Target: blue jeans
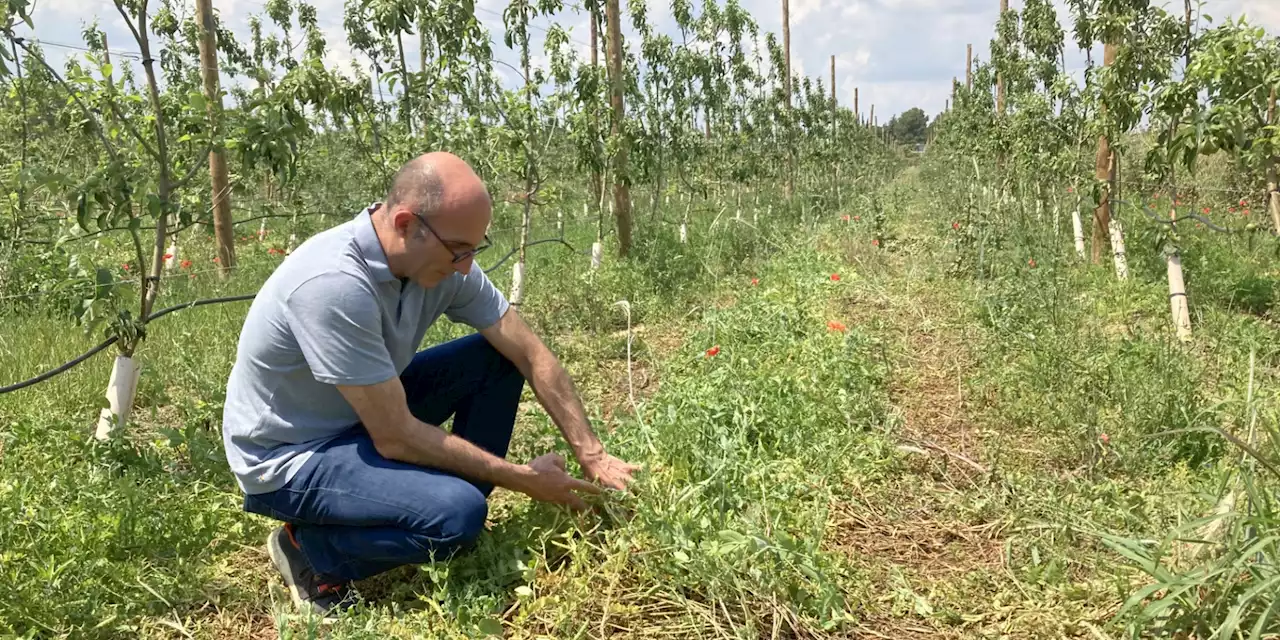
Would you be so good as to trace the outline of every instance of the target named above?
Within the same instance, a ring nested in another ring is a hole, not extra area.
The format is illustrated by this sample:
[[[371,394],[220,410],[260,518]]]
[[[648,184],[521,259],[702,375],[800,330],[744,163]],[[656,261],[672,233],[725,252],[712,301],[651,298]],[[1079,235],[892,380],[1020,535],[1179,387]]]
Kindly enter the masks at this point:
[[[446,558],[476,539],[487,517],[490,484],[467,479],[445,471],[383,458],[376,450],[366,429],[358,423],[351,430],[320,447],[281,490],[245,496],[244,510],[293,524],[294,536],[313,569],[329,580],[346,581],[363,579],[406,564],[418,564]],[[453,415],[452,432],[495,455],[505,458],[525,380],[515,366],[478,333],[418,352],[401,376],[411,414],[423,421],[437,426]]]

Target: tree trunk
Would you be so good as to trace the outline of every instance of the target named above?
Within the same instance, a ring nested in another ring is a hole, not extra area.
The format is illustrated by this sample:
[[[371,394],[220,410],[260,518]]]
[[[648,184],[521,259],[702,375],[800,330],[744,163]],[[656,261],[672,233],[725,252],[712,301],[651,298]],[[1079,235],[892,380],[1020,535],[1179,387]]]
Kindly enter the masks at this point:
[[[1280,235],[1280,180],[1278,166],[1280,162],[1280,158],[1272,157],[1268,163],[1266,171],[1267,193],[1267,204],[1272,219],[1274,232]],[[1277,96],[1276,91],[1273,87],[1269,97],[1268,120],[1269,124],[1273,125],[1277,124]]]
[[[598,36],[599,26],[597,13],[593,11],[590,14],[590,35],[591,65],[594,74],[598,68]],[[602,207],[603,177],[599,169],[593,169],[591,177],[592,207]],[[594,131],[600,132],[599,115],[594,102],[591,107],[591,116]],[[600,162],[602,153],[597,153],[595,160]]]
[[[531,211],[534,186],[534,159],[529,151],[534,142],[534,118],[533,114],[528,35],[528,26],[527,21],[524,26],[521,51],[521,59],[525,80],[524,89],[527,113],[525,130],[528,137],[524,146],[524,175],[525,181],[519,249],[517,262],[513,270],[513,281],[510,303],[518,307],[523,301],[526,261],[526,253],[531,227]]]
[[[1115,270],[1118,279],[1123,280],[1128,278],[1127,257],[1124,242],[1122,224],[1120,218],[1112,212],[1108,227]],[[1117,200],[1119,199],[1119,186],[1117,178],[1119,170],[1119,160],[1112,148],[1110,162],[1112,192]]]
[[[628,146],[623,127],[625,116],[623,93],[622,43],[621,38],[619,0],[606,0],[607,39],[610,77],[611,104],[613,115],[611,134],[617,138],[614,157],[612,162],[614,174],[614,214],[618,232],[619,246],[619,257],[624,258],[628,255],[631,247],[631,211],[629,189],[627,182],[627,158]]]
[[[421,17],[418,26],[419,32],[420,50],[419,57],[420,67],[419,71],[422,77],[421,85],[422,89],[419,95],[422,100],[423,109],[423,119],[420,132],[426,135],[430,129],[430,117],[428,114],[430,110],[427,106],[427,80],[428,48],[427,22],[425,17]]]
[[[209,155],[215,233],[219,260],[219,274],[224,277],[228,276],[236,265],[227,164],[220,133],[221,127],[222,105],[216,49],[215,32],[211,0],[197,0],[197,9],[200,23],[201,35],[199,43],[200,63],[208,116],[215,131],[214,146]],[[163,250],[163,238],[158,238],[157,245]],[[161,156],[167,156],[167,150],[160,150]],[[167,163],[167,157],[162,161]]]
[[[1002,117],[1005,113],[1005,86],[1003,73],[997,73],[996,101],[997,105],[997,113]],[[1000,0],[1000,18],[1003,18],[1009,10],[1008,0]]]
[[[782,21],[784,48],[783,86],[785,97],[785,128],[784,133],[787,149],[787,158],[785,190],[786,199],[790,202],[794,194],[795,151],[793,147],[791,114],[792,108],[791,60],[791,43],[789,23],[789,0],[782,0]]]
[[[1106,183],[1101,188],[1099,201],[1094,213],[1091,254],[1091,259],[1094,264],[1100,263],[1104,244],[1106,243],[1110,227],[1111,214],[1110,205],[1111,193],[1114,187],[1114,176],[1112,164],[1112,153],[1109,140],[1105,134],[1099,137],[1095,161],[1095,179]],[[1104,66],[1109,66],[1114,62],[1116,55],[1116,44],[1107,42],[1104,51]],[[1101,108],[1105,110],[1105,103]]]
[[[412,95],[401,32],[397,30],[396,35],[396,42],[400,67],[403,96],[402,109],[403,112],[402,119],[410,135],[413,135],[412,110]]]

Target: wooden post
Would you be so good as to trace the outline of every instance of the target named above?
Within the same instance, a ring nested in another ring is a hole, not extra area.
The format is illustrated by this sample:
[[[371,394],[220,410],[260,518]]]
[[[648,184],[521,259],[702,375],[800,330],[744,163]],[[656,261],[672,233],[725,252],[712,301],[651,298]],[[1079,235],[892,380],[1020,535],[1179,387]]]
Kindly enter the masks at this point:
[[[1091,259],[1094,264],[1101,262],[1102,248],[1108,239],[1111,218],[1110,199],[1113,189],[1114,175],[1112,159],[1113,155],[1106,134],[1099,136],[1095,162],[1095,179],[1106,182],[1101,191],[1100,201],[1095,209],[1092,236]],[[1112,66],[1116,56],[1116,45],[1108,40],[1104,49],[1104,66]],[[1105,109],[1107,105],[1103,104],[1100,108]]]
[[[627,143],[623,127],[625,112],[623,93],[622,62],[619,0],[606,0],[607,40],[609,62],[611,102],[613,117],[611,131],[612,135],[618,138],[612,165],[614,173],[614,214],[617,227],[619,244],[619,257],[625,258],[628,254],[631,246],[631,205],[629,191],[625,178],[627,174]]]
[[[830,55],[830,78],[831,86],[830,90],[832,107],[832,134],[833,140],[835,135],[837,119],[837,106],[835,66],[835,55]]]
[[[972,55],[973,45],[968,43],[967,47],[966,68],[966,87],[968,90],[972,90],[973,75],[972,74],[973,67],[972,62]]]
[[[221,134],[222,99],[220,91],[212,0],[196,0],[200,31],[199,50],[201,71],[208,116],[214,130],[214,145],[209,154],[215,234],[219,259],[219,275],[227,277],[236,265],[227,165]]]
[[[789,0],[782,0],[782,22],[784,45],[784,63],[783,76],[786,110],[786,128],[785,132],[787,148],[787,160],[785,190],[786,199],[790,202],[793,196],[794,188],[794,151],[792,147],[791,130],[791,109],[792,105],[791,92],[791,53],[789,21]]]
[[[1005,88],[1003,74],[998,72],[997,77],[997,111],[1000,116],[1005,115]],[[1008,0],[1000,0],[1000,17],[1002,20],[1009,9]]]
[[[854,104],[855,122],[860,125],[862,121],[861,122],[859,107],[859,88],[855,86],[854,95]]]
[[[876,123],[875,120],[875,106],[873,103],[870,108],[870,113],[869,120],[870,126],[874,127]]]

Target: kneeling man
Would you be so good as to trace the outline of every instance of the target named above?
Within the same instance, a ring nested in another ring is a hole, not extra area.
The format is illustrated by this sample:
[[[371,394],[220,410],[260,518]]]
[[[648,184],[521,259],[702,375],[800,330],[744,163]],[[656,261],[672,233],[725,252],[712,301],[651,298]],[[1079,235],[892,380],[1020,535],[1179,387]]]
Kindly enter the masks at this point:
[[[447,153],[430,153],[410,161],[395,176],[388,196],[345,223],[312,237],[284,260],[259,291],[245,320],[228,384],[222,434],[229,464],[244,495],[244,509],[283,522],[267,539],[269,555],[298,604],[327,615],[350,606],[348,584],[399,566],[443,559],[476,539],[487,517],[487,497],[496,485],[524,493],[535,499],[582,509],[586,504],[576,492],[599,493],[602,487],[625,490],[637,467],[607,454],[591,429],[581,401],[564,368],[472,260],[488,244],[485,235],[493,211],[484,183],[462,159]],[[562,457],[548,453],[524,465],[505,460],[519,400],[526,380],[570,445],[589,482],[568,475]],[[475,328],[478,333],[417,352],[427,329],[442,315]],[[451,433],[437,427],[452,416]]]

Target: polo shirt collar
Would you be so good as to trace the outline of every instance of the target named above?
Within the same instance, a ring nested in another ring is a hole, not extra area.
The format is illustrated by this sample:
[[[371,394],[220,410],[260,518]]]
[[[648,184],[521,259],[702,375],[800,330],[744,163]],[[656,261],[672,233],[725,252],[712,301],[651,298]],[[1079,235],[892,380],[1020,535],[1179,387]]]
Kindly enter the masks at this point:
[[[356,245],[376,282],[389,282],[397,279],[390,270],[385,253],[374,228],[371,216],[373,211],[382,203],[375,202],[360,213],[353,222],[355,226],[354,236]]]

